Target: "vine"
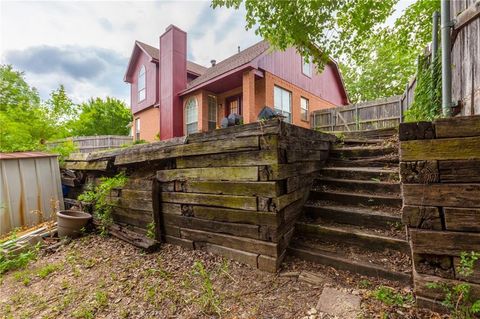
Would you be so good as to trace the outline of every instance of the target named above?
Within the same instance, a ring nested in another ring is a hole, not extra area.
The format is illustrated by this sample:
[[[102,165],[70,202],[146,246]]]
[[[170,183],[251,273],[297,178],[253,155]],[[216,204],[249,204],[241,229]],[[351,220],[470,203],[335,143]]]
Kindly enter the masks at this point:
[[[405,119],[407,122],[418,121],[431,121],[441,116],[442,85],[441,80],[441,62],[439,58],[440,54],[440,49],[437,54],[437,58],[433,59],[433,62],[430,62],[430,56],[420,56],[418,60],[417,79],[417,83],[414,95],[414,101],[409,109],[405,113]]]
[[[100,222],[101,235],[106,235],[108,232],[108,227],[113,221],[111,215],[113,199],[112,200],[111,192],[115,189],[123,187],[128,180],[124,173],[120,173],[115,176],[110,178],[102,177],[99,185],[90,184],[87,188],[78,198],[78,200],[92,204],[94,209],[94,215]]]

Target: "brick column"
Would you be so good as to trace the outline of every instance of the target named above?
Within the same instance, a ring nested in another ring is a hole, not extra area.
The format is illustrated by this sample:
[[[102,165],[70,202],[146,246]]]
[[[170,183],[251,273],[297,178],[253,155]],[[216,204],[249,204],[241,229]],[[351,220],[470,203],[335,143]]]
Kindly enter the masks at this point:
[[[242,86],[243,96],[243,112],[244,124],[248,123],[255,122],[257,116],[255,106],[255,77],[254,70],[244,71],[243,76]]]

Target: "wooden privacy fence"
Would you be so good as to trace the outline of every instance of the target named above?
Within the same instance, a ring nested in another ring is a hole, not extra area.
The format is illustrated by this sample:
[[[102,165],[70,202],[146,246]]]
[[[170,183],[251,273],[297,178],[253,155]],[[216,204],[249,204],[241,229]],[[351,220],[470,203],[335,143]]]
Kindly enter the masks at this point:
[[[131,136],[109,135],[103,135],[99,136],[90,136],[67,138],[50,142],[47,143],[48,147],[53,148],[61,144],[69,141],[73,141],[74,145],[78,148],[78,152],[83,153],[87,153],[95,151],[99,151],[114,148],[118,148],[124,145],[128,145],[133,143],[133,139]]]
[[[401,121],[402,114],[401,99],[400,95],[387,98],[340,107],[331,108],[312,112],[313,128],[322,131],[353,131],[374,129],[387,128],[397,126]]]

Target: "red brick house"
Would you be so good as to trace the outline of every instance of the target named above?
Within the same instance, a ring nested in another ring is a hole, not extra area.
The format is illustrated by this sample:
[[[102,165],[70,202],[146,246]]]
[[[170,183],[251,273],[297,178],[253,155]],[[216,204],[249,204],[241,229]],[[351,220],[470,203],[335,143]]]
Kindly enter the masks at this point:
[[[135,139],[142,139],[152,141],[160,137],[162,140],[199,131],[205,131],[217,128],[222,118],[231,113],[236,113],[242,115],[244,123],[254,122],[264,105],[274,108],[286,116],[285,120],[299,126],[310,127],[310,112],[324,108],[348,104],[348,98],[337,63],[330,61],[322,72],[318,73],[315,66],[301,57],[293,47],[284,51],[272,51],[267,41],[262,41],[218,63],[213,62],[208,68],[187,60],[187,34],[176,26],[170,25],[160,37],[159,49],[136,40],[124,80],[131,85],[131,107],[134,118],[132,129]]]

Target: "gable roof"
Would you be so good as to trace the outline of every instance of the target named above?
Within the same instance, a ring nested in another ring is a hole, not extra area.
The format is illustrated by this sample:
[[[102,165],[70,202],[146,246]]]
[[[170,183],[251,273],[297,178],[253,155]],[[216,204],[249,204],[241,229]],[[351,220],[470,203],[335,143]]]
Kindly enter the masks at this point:
[[[266,51],[270,46],[267,41],[263,40],[226,59],[222,61],[207,69],[202,75],[188,83],[187,90],[197,86],[214,78],[220,75],[232,70],[245,64],[249,63]]]
[[[136,50],[140,49],[142,51],[150,58],[150,62],[158,63],[159,59],[159,49],[147,44],[140,41],[136,40],[127,68],[127,70],[124,78],[126,81],[128,75],[131,70]],[[207,68],[203,66],[193,62],[187,60],[187,72],[195,75],[200,76],[206,72]]]

